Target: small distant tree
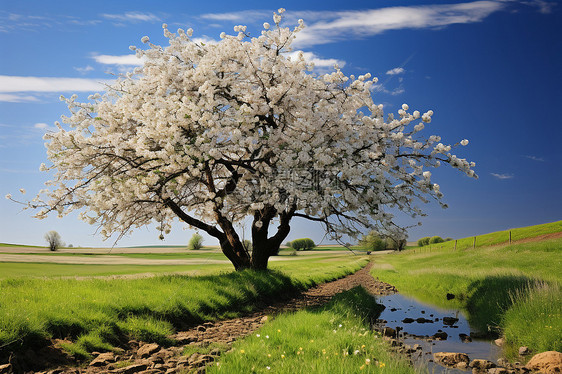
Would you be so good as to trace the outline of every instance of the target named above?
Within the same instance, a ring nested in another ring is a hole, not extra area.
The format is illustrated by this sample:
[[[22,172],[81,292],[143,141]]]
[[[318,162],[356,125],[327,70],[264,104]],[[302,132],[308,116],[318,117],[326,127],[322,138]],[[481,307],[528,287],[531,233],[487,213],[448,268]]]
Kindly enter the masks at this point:
[[[296,250],[308,250],[312,249],[317,246],[316,245],[312,239],[308,238],[303,238],[299,239],[296,239],[291,242],[291,248],[292,248]]]
[[[51,251],[55,251],[60,247],[64,245],[62,241],[59,233],[55,231],[50,231],[46,233],[44,237],[48,244],[49,248]]]
[[[402,251],[405,248],[407,243],[406,239],[396,239],[391,237],[387,237],[385,240],[385,249]]]
[[[429,244],[433,244],[440,243],[444,242],[444,241],[441,237],[437,236],[433,236],[429,241]]]
[[[419,247],[423,246],[428,245],[430,241],[431,238],[429,237],[424,237],[420,239],[419,239],[417,243]]]
[[[188,245],[188,249],[191,250],[199,250],[204,246],[202,245],[204,240],[202,236],[198,233],[196,233],[198,232],[194,233],[189,241]]]
[[[375,231],[371,231],[366,235],[361,238],[359,243],[361,247],[365,250],[370,251],[376,251],[385,250],[386,246],[385,240]]]

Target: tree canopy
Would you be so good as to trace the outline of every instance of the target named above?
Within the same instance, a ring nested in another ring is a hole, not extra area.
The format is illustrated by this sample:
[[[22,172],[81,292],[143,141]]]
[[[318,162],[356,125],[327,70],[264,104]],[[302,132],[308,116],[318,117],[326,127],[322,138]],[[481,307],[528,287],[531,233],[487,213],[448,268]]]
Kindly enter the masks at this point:
[[[289,232],[291,219],[298,217],[322,223],[329,234],[337,240],[344,235],[358,236],[366,228],[400,232],[388,207],[415,216],[423,214],[417,204],[433,198],[440,202],[442,194],[426,169],[446,163],[474,178],[473,164],[450,153],[452,146],[441,144],[439,136],[423,137],[422,132],[434,113],[411,111],[405,103],[397,114],[385,117],[382,106],[374,103],[371,94],[377,79],[368,74],[347,77],[337,65],[329,74],[317,74],[301,53],[289,56],[292,41],[305,24],[300,20],[295,28],[281,26],[283,9],[274,14],[274,26],[265,23],[260,36],[250,37],[245,26],[234,26],[235,35],[221,34],[221,41],[215,44],[196,43],[192,38],[192,30],[172,32],[162,25],[170,45],[163,47],[151,43],[148,37],[142,37],[147,49],[130,47],[145,64],[115,81],[104,94],[91,95],[86,102],[79,102],[76,95],[65,99],[71,113],[58,124],[59,132],[46,134],[48,159],[53,164],[40,169],[56,171],[50,190],[44,190],[28,206],[41,209],[36,216],[41,219],[54,210],[60,217],[78,209],[83,220],[100,226],[101,235],[107,238],[114,234],[121,236],[137,227],[155,223],[165,235],[170,231],[172,221],[177,218],[219,240],[222,250],[237,268],[266,268],[269,256],[276,253]],[[252,253],[246,250],[234,226],[251,216]]]

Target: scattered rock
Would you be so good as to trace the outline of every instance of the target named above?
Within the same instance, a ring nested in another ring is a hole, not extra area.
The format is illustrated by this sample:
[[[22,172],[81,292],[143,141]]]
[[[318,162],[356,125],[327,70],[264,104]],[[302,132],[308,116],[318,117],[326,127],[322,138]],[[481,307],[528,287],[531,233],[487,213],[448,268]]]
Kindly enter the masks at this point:
[[[524,355],[528,355],[530,353],[529,348],[525,346],[521,346],[518,351],[519,355],[524,356]]]
[[[396,331],[393,329],[389,327],[385,327],[383,330],[383,336],[391,337],[395,337],[396,335]]]
[[[105,366],[116,361],[115,354],[112,352],[108,352],[106,353],[100,353],[95,359],[90,362],[89,366]]]
[[[459,363],[463,362],[468,365],[470,361],[469,356],[463,353],[447,352],[438,352],[433,354],[433,358],[435,362],[445,366],[456,367]]]
[[[446,296],[447,300],[450,300],[455,298],[455,295],[450,293],[447,293]]]
[[[501,347],[505,345],[505,338],[501,337],[503,338],[501,338],[494,340],[494,342],[497,346]]]
[[[12,365],[10,363],[6,364],[0,365],[0,374],[11,374],[12,372]]]
[[[504,358],[499,358],[497,361],[498,365],[501,366],[506,366],[510,363]]]
[[[432,323],[435,321],[428,319],[426,319],[421,317],[416,319],[416,322],[421,324],[426,323]]]
[[[481,370],[485,370],[496,367],[496,365],[492,362],[487,360],[479,359],[474,359],[469,365],[471,368]]]
[[[525,367],[530,370],[537,371],[546,374],[558,374],[562,373],[562,353],[555,351],[547,351],[534,355],[529,361]]]
[[[461,333],[459,336],[460,340],[464,343],[467,343],[472,342],[472,338],[469,335]]]
[[[204,366],[208,363],[213,361],[216,359],[212,356],[208,355],[201,355],[198,360],[191,363],[191,366],[194,367],[200,367]]]
[[[449,335],[445,332],[441,331],[442,332],[436,332],[432,337],[433,339],[440,340],[446,340],[448,336]]]
[[[467,369],[468,368],[468,364],[467,363],[463,361],[464,362],[459,362],[456,366],[456,368],[463,370]]]
[[[443,323],[446,325],[452,326],[453,325],[457,322],[458,322],[459,319],[454,317],[443,317]]]
[[[147,344],[143,345],[139,348],[137,352],[137,356],[141,358],[145,358],[150,356],[155,353],[160,349],[159,345],[155,343],[150,343],[152,344]]]
[[[488,369],[488,373],[491,374],[508,374],[509,371],[505,368],[501,367],[496,367]]]
[[[204,332],[208,329],[204,326],[202,325],[197,327],[197,331],[202,332]]]
[[[417,351],[418,350],[422,350],[422,346],[419,344],[414,344],[413,347],[413,349]]]
[[[147,369],[148,366],[145,364],[135,364],[122,368],[116,369],[112,371],[113,373],[124,374],[131,374],[138,373]]]
[[[407,324],[412,323],[415,321],[413,318],[408,318],[410,317],[403,319],[402,322]]]

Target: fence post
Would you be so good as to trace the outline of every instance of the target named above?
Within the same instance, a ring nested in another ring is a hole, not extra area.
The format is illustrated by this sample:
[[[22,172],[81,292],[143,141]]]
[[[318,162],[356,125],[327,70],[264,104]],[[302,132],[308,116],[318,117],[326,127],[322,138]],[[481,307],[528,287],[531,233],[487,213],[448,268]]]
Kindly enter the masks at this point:
[[[509,243],[511,246],[512,238],[511,231],[509,231]]]
[[[457,240],[455,240],[455,244],[454,249],[456,252],[457,248]]]
[[[476,237],[474,237],[473,242],[473,249],[475,249],[476,239]]]

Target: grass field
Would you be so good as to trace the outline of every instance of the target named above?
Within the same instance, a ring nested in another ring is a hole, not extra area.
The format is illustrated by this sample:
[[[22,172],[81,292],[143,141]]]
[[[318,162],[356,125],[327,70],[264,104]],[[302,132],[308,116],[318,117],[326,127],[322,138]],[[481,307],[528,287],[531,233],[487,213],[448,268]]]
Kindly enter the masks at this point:
[[[271,264],[272,272],[233,272],[231,265],[199,265],[188,268],[181,266],[159,268],[155,266],[135,267],[128,265],[79,265],[2,263],[0,271],[10,269],[17,276],[0,279],[0,354],[4,355],[10,351],[27,348],[51,338],[71,338],[74,343],[65,345],[68,351],[79,356],[87,356],[92,350],[107,350],[124,339],[134,338],[166,344],[168,335],[176,328],[219,318],[232,317],[251,310],[256,299],[276,297],[280,294],[303,289],[317,283],[341,277],[357,270],[368,262],[365,257],[345,255],[311,257],[287,257],[287,261],[279,261]],[[158,272],[196,271],[207,275],[193,276],[173,274],[131,278],[72,278],[76,276],[127,274],[146,271]],[[35,277],[20,276],[24,271]]]
[[[528,346],[537,351],[552,350],[562,350],[562,296],[560,289],[562,282],[562,238],[508,245],[483,246],[454,251],[450,248],[435,249],[431,252],[418,249],[408,250],[402,253],[379,258],[371,274],[396,286],[401,292],[441,306],[455,306],[465,309],[471,324],[484,332],[504,334],[512,350],[522,345]],[[535,237],[560,227],[560,222],[513,230],[512,237],[516,232],[518,238],[524,239],[523,234]],[[477,242],[497,243],[503,234],[495,233],[477,237]],[[446,293],[455,294],[455,299],[447,300]]]
[[[221,357],[219,362],[207,370],[208,373],[328,373],[414,373],[414,369],[403,359],[388,353],[388,343],[384,342],[378,334],[369,329],[369,320],[377,314],[381,306],[361,288],[356,288],[334,297],[328,305],[317,309],[305,310],[279,316],[251,336],[235,343],[232,351]]]

